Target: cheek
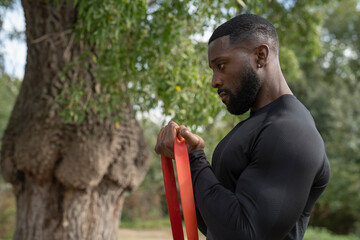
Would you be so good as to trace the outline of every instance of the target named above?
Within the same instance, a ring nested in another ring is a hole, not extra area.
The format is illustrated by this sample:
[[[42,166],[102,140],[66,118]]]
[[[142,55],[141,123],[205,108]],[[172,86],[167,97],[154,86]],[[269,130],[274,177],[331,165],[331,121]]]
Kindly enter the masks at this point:
[[[229,83],[235,88],[236,88],[240,87],[242,80],[243,76],[241,71],[237,68],[237,69],[232,68],[233,70],[228,72]]]

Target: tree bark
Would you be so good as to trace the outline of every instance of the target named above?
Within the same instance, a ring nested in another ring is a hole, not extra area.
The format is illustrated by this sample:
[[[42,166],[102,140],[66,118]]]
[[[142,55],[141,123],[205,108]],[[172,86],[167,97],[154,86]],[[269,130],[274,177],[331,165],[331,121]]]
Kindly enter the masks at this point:
[[[24,79],[8,125],[3,138],[1,154],[1,168],[4,179],[12,184],[17,201],[17,224],[14,239],[97,239],[116,239],[125,192],[134,189],[142,180],[148,167],[148,153],[141,129],[135,119],[131,104],[124,105],[121,113],[123,121],[118,127],[108,120],[100,121],[97,115],[88,115],[82,124],[66,124],[54,106],[55,98],[59,95],[65,79],[75,80],[79,76],[90,83],[95,79],[90,68],[86,69],[78,67],[67,72],[65,78],[61,77],[63,67],[79,58],[84,48],[84,43],[77,43],[72,32],[76,18],[76,11],[71,1],[64,0],[57,4],[50,1],[22,0],[26,22],[27,60]],[[90,86],[86,91],[92,91]]]

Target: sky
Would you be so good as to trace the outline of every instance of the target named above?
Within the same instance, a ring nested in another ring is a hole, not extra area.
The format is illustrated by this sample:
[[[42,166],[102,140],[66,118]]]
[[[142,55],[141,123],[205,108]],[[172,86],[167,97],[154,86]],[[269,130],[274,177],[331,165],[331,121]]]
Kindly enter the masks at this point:
[[[2,40],[3,46],[1,46],[1,50],[4,54],[5,64],[5,71],[9,74],[18,77],[19,79],[23,79],[26,59],[26,50],[27,52],[26,42],[23,40],[10,40],[5,36],[14,29],[18,31],[25,31],[25,22],[23,10],[21,5],[19,1],[16,1],[14,8],[5,12],[3,30],[0,36]]]

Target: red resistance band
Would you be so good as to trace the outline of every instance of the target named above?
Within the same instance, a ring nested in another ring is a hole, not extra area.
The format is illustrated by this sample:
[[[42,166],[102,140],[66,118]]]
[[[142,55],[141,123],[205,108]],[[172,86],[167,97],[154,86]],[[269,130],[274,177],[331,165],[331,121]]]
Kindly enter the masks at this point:
[[[198,240],[198,236],[196,215],[192,184],[189,159],[185,140],[180,141],[177,137],[174,144],[174,149],[175,161],[179,187],[182,206],[185,225],[188,240]],[[181,216],[175,179],[172,160],[169,158],[161,156],[163,174],[166,196],[170,220],[173,237],[174,240],[184,240]]]

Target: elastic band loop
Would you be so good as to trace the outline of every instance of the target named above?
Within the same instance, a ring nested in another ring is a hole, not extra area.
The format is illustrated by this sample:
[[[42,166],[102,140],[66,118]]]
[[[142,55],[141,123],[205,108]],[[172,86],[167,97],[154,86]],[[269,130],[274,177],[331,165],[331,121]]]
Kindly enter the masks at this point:
[[[189,158],[186,143],[185,141],[181,141],[176,138],[174,145],[175,162],[182,206],[187,238],[189,240],[198,240],[197,221],[191,176]],[[184,238],[182,227],[181,215],[179,205],[173,167],[172,160],[166,157],[161,156],[163,174],[166,196],[172,232],[174,240],[183,240]]]

